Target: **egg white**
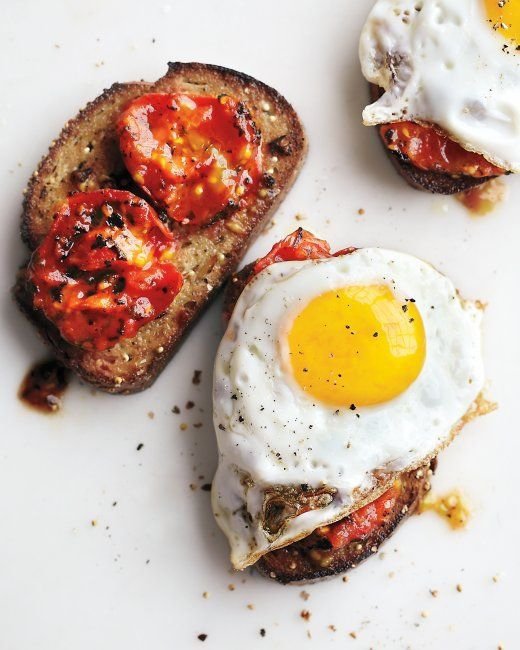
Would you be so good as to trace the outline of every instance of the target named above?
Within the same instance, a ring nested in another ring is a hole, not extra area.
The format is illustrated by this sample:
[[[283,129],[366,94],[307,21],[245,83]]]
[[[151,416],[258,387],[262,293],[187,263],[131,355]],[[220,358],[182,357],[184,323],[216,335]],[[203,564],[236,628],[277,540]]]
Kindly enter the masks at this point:
[[[363,74],[368,81],[382,87],[386,91],[379,100],[365,108],[363,116],[364,125],[375,125],[405,120],[438,125],[466,149],[484,155],[487,160],[507,171],[520,172],[520,53],[514,54],[514,48],[503,49],[505,42],[489,25],[482,0],[378,0],[370,13],[360,39],[359,53]]]
[[[345,256],[318,261],[276,263],[263,271],[247,285],[238,301],[217,354],[214,375],[214,422],[219,448],[219,465],[213,484],[213,509],[218,522],[230,541],[232,565],[244,569],[264,553],[292,542],[318,527],[341,518],[361,504],[360,500],[378,484],[373,473],[407,471],[420,466],[452,438],[453,429],[483,389],[484,375],[481,353],[481,310],[473,303],[461,301],[452,283],[431,266],[411,256],[382,249],[366,248]],[[339,409],[320,403],[304,392],[288,374],[284,348],[285,335],[292,320],[314,297],[346,285],[387,283],[400,299],[414,298],[424,323],[427,349],[425,363],[416,381],[398,397],[376,406]],[[327,485],[339,490],[328,507],[306,513],[290,520],[277,539],[269,539],[262,526],[261,517],[265,487],[305,484],[314,488]]]

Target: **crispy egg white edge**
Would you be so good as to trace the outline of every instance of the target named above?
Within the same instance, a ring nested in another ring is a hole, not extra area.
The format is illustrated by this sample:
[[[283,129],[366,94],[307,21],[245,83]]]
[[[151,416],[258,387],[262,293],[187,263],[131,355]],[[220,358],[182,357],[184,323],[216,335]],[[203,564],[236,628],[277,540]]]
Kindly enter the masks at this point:
[[[467,150],[481,154],[489,161],[507,171],[520,172],[520,55],[501,51],[505,41],[493,31],[485,16],[483,4],[474,0],[460,0],[448,3],[443,0],[378,0],[369,15],[360,37],[359,54],[363,74],[368,81],[383,88],[386,92],[379,100],[363,109],[363,123],[368,126],[407,120],[438,125]],[[415,8],[418,4],[423,6],[419,13]]]
[[[390,475],[417,468],[452,440],[453,430],[483,389],[484,375],[481,354],[481,311],[474,302],[461,301],[452,283],[429,265],[409,255],[381,249],[361,249],[347,256],[319,261],[278,263],[267,268],[246,286],[237,303],[217,353],[214,377],[214,421],[219,449],[219,463],[212,490],[214,516],[230,542],[232,565],[241,569],[256,561],[261,555],[310,534],[316,528],[340,519],[372,498],[387,486],[375,482],[373,471],[384,470]],[[329,290],[352,284],[367,284],[383,281],[398,288],[400,298],[414,298],[423,319],[427,343],[426,362],[417,380],[400,395],[387,403],[351,411],[320,404],[318,408],[284,371],[281,346],[265,337],[287,327],[287,319],[293,317],[313,298]],[[298,485],[304,483],[316,488],[326,484],[339,490],[332,504],[323,509],[308,512],[290,521],[277,539],[270,542],[260,524],[264,488],[276,485]],[[244,503],[252,521],[246,522],[242,515]],[[438,359],[448,361],[444,369]],[[428,294],[421,298],[421,286]],[[425,414],[435,422],[427,424]],[[458,396],[446,387],[456,388]],[[289,418],[293,429],[286,428]],[[453,376],[460,385],[453,385]],[[244,478],[251,478],[251,487]]]

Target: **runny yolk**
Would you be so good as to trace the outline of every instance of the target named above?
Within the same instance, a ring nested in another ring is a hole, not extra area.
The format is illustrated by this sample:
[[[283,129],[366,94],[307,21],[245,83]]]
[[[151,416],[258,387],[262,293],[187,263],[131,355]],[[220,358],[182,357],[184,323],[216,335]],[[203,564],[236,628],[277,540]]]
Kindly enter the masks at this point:
[[[294,378],[305,392],[324,403],[354,409],[358,406],[376,405],[396,397],[408,388],[418,376],[424,363],[426,351],[425,333],[422,319],[413,299],[399,300],[387,285],[369,285],[365,286],[350,286],[323,294],[310,302],[296,317],[288,334],[290,361]]]
[[[493,29],[503,35],[506,39],[514,42],[520,45],[520,3],[516,0],[484,0],[487,17]]]

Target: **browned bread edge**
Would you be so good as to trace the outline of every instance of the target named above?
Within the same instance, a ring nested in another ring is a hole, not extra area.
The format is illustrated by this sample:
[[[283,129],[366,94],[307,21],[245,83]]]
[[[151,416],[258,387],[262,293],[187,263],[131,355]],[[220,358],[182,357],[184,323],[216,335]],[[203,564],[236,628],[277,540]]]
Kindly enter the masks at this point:
[[[114,85],[89,104],[67,123],[29,181],[24,202],[22,220],[22,237],[31,250],[35,249],[50,227],[56,206],[85,178],[85,189],[91,190],[106,186],[137,191],[126,172],[118,148],[114,119],[128,102],[146,92],[196,92],[202,94],[230,93],[246,104],[262,134],[263,144],[265,184],[252,205],[198,230],[182,229],[178,265],[185,279],[183,288],[163,317],[143,326],[134,339],[124,339],[111,349],[101,352],[86,351],[63,340],[55,326],[32,307],[31,293],[25,279],[25,268],[20,271],[13,293],[21,309],[37,327],[45,341],[50,343],[59,359],[86,381],[103,390],[114,393],[133,393],[149,386],[168,362],[184,337],[238,263],[248,246],[277,207],[294,181],[304,160],[307,144],[302,125],[294,109],[276,90],[249,76],[223,67],[199,63],[169,63],[166,75],[153,84],[143,82]],[[272,175],[266,173],[272,166],[275,170]]]
[[[483,184],[494,177],[476,178],[466,175],[454,176],[444,173],[422,170],[409,163],[396,152],[389,149],[380,134],[379,127],[375,127],[384,149],[392,164],[397,171],[409,185],[416,189],[436,194],[451,195],[459,193]],[[382,91],[377,85],[369,84],[371,101],[375,101],[381,96]]]
[[[379,527],[363,539],[355,540],[343,548],[323,551],[319,549],[320,539],[314,532],[308,537],[265,555],[254,565],[260,573],[283,584],[309,582],[342,573],[357,566],[361,562],[377,552],[379,548],[392,534],[400,523],[416,511],[424,495],[429,488],[429,480],[432,472],[428,466],[402,475],[403,489],[400,496]],[[324,558],[323,566],[319,566],[310,558],[313,552]],[[431,468],[433,472],[435,460]]]

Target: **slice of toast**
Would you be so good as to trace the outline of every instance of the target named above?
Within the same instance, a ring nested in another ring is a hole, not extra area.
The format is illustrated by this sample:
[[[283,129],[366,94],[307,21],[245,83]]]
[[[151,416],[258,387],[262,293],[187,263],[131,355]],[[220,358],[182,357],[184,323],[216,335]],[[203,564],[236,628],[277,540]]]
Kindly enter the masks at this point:
[[[388,538],[405,518],[416,511],[424,495],[429,488],[430,468],[426,467],[401,475],[402,489],[399,497],[387,512],[384,519],[377,528],[364,537],[355,540],[343,547],[335,549],[326,544],[326,539],[315,532],[302,540],[266,554],[255,565],[259,572],[283,584],[298,582],[308,582],[347,571],[377,552],[382,543]]]
[[[450,195],[459,193],[483,184],[495,177],[476,178],[466,175],[453,176],[449,174],[440,172],[421,170],[410,163],[396,152],[389,149],[380,134],[379,127],[375,127],[377,131],[386,153],[397,171],[409,185],[416,189],[437,194]],[[377,85],[369,84],[371,102],[377,101],[383,92]]]
[[[87,106],[73,119],[67,123],[32,177],[27,187],[22,216],[22,237],[32,251],[38,246],[50,227],[57,206],[66,199],[70,192],[112,187],[129,190],[146,198],[134,184],[126,170],[119,150],[116,129],[116,119],[128,102],[147,92],[183,92],[213,95],[228,94],[245,103],[262,135],[263,171],[262,187],[249,207],[217,220],[204,228],[179,227],[181,243],[175,262],[185,279],[182,290],[162,317],[143,326],[134,338],[122,340],[106,351],[89,351],[65,342],[57,329],[41,312],[33,309],[31,292],[22,268],[13,292],[21,308],[53,348],[59,359],[86,381],[101,389],[114,393],[132,393],[148,387],[169,361],[184,336],[227,278],[234,270],[249,244],[281,201],[297,176],[306,152],[306,141],[302,125],[294,109],[277,91],[247,75],[222,67],[197,63],[170,63],[166,75],[153,84],[143,82],[115,84]]]

